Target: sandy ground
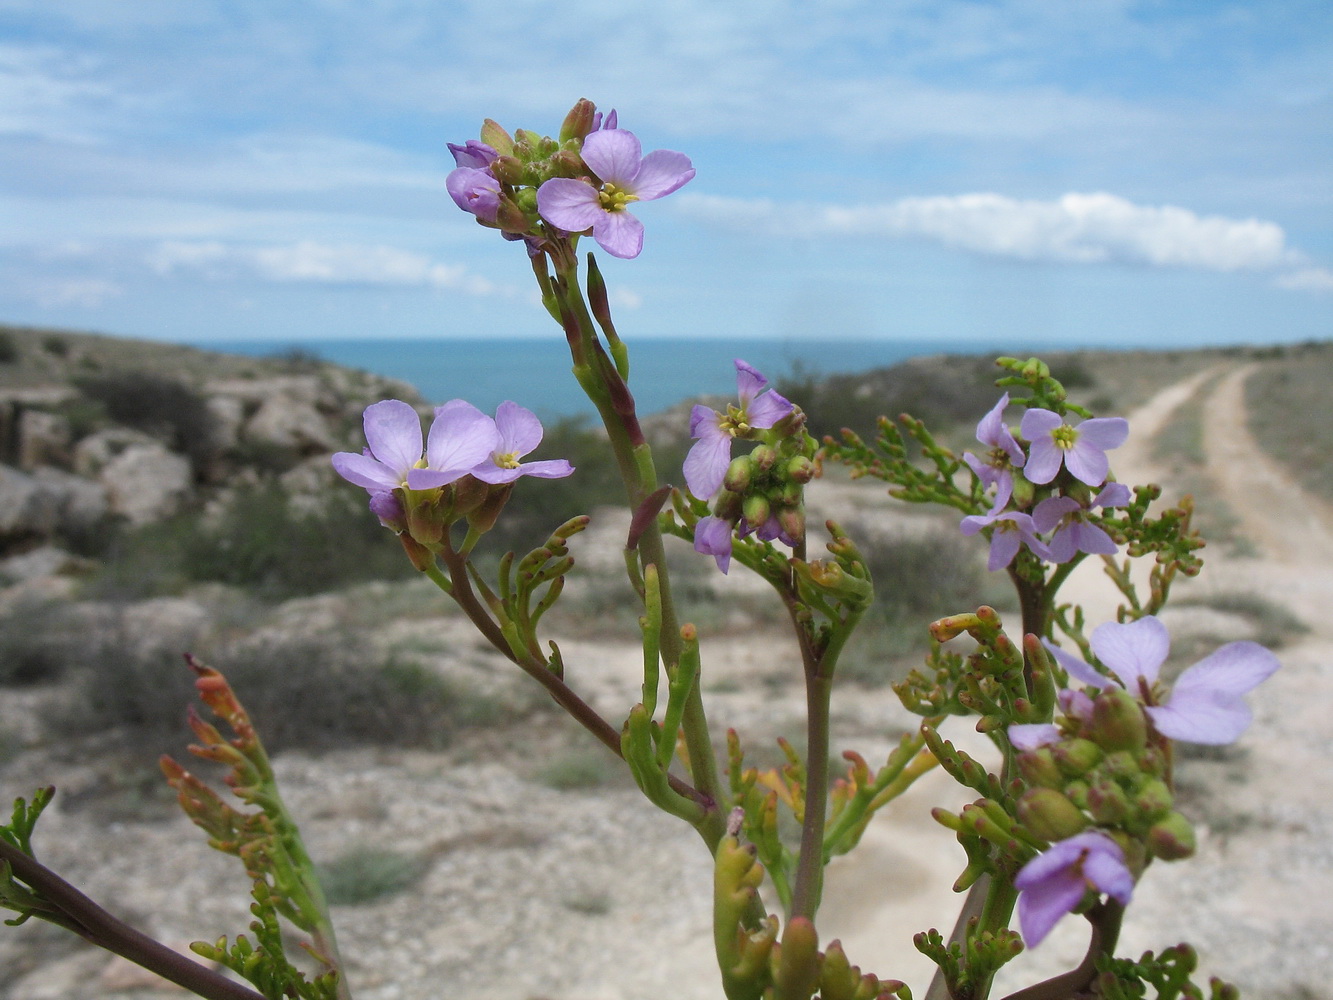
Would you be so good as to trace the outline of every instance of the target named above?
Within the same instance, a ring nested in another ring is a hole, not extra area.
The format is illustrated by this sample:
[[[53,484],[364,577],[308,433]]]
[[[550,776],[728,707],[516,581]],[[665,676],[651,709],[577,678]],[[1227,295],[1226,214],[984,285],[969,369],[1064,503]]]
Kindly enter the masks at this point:
[[[528,733],[500,729],[444,754],[363,751],[314,759],[293,753],[277,762],[284,788],[317,856],[333,857],[351,845],[371,842],[425,855],[430,860],[414,890],[375,904],[336,910],[352,981],[360,1000],[668,1000],[719,999],[709,926],[711,864],[694,835],[621,783],[586,792],[558,792],[533,779],[541,765],[580,743],[578,735],[548,719]],[[1192,940],[1207,971],[1235,980],[1249,997],[1298,1000],[1329,996],[1333,936],[1333,623],[1324,611],[1333,597],[1333,512],[1305,494],[1263,454],[1245,429],[1243,387],[1247,366],[1219,367],[1172,387],[1129,415],[1132,439],[1112,459],[1121,480],[1172,483],[1174,470],[1152,467],[1150,440],[1184,401],[1204,392],[1207,472],[1258,557],[1210,547],[1203,576],[1181,585],[1180,594],[1257,593],[1289,607],[1310,628],[1279,651],[1284,668],[1253,697],[1256,720],[1234,751],[1180,765],[1200,831],[1200,856],[1187,864],[1153,866],[1139,887],[1124,933],[1122,954]],[[820,924],[825,938],[840,937],[853,961],[882,976],[904,978],[922,996],[932,968],[910,945],[911,934],[933,925],[947,931],[960,900],[948,890],[963,861],[953,837],[927,816],[931,805],[959,806],[972,797],[938,774],[928,777],[874,822],[857,852],[831,865]],[[232,862],[203,849],[184,820],[120,826],[100,835],[81,815],[54,808],[43,832],[46,859],[107,903],[168,940],[209,937],[244,926],[243,883]],[[802,711],[797,671],[779,633],[706,635],[704,686],[715,723],[736,726],[752,747],[797,727]],[[13,1000],[85,1000],[158,995],[99,952],[66,946],[45,930],[26,927],[0,936],[0,961],[34,966],[0,994]],[[610,717],[619,719],[637,697],[641,655],[636,647],[573,634],[561,642],[573,682]],[[880,761],[910,720],[887,689],[848,688],[835,697],[835,753],[849,747]],[[1077,963],[1086,941],[1077,921],[1069,920],[1043,946],[1015,962],[996,994]],[[1085,603],[1092,624],[1113,617],[1116,597],[1094,565],[1071,580],[1069,596]],[[1172,631],[1240,638],[1247,627],[1234,618],[1198,610],[1170,612]],[[8,764],[3,787],[24,789],[42,777],[40,756]],[[830,484],[830,493],[873,511],[882,503],[874,494]],[[979,738],[958,723],[949,735],[974,747]]]

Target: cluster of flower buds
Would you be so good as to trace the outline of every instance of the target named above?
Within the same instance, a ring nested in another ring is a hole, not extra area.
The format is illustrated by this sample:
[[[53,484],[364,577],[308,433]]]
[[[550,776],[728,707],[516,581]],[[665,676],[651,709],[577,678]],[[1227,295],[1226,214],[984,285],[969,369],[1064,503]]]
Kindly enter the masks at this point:
[[[761,541],[779,540],[796,548],[805,538],[804,486],[817,476],[816,441],[805,431],[804,413],[770,387],[762,374],[742,360],[736,358],[738,403],[728,406],[725,413],[697,404],[691,414],[691,436],[696,439],[683,466],[687,485],[695,498],[711,500],[712,513],[698,522],[695,531],[695,550],[713,556],[724,574],[729,568],[733,534],[743,538],[753,533]],[[739,439],[759,442],[750,453],[732,458],[732,442]]]
[[[521,129],[512,136],[494,120],[486,119],[479,138],[462,145],[448,144],[457,165],[445,184],[456,204],[486,226],[499,229],[510,239],[524,239],[535,253],[547,238],[589,231],[601,246],[615,257],[633,258],[642,250],[643,225],[625,209],[632,202],[658,199],[674,191],[693,178],[695,172],[687,155],[662,149],[644,156],[636,135],[619,127],[615,110],[604,116],[586,98],[574,104],[555,139]]]
[[[362,421],[368,446],[362,454],[339,452],[332,457],[332,465],[342,477],[370,492],[370,508],[385,525],[398,533],[418,570],[423,568],[444,543],[450,526],[464,517],[475,532],[487,532],[495,523],[518,477],[563,478],[575,470],[566,460],[519,461],[539,445],[544,432],[536,415],[511,401],[502,402],[493,419],[463,400],[453,400],[435,409],[433,422],[423,443],[420,417],[411,405],[399,400],[384,400],[367,407]]]
[[[1052,645],[1050,649],[1071,680],[1087,685],[1060,693],[1063,716],[1059,724],[1021,724],[1008,727],[1019,771],[1028,787],[1017,802],[1017,818],[1030,835],[1053,844],[1020,872],[1020,919],[1029,945],[1036,945],[1060,917],[1105,892],[1125,904],[1134,882],[1151,859],[1177,860],[1195,852],[1195,833],[1188,819],[1174,808],[1170,769],[1171,738],[1218,745],[1233,742],[1252,718],[1242,696],[1278,669],[1277,658],[1257,643],[1242,641],[1227,644],[1183,672],[1169,692],[1157,679],[1169,648],[1169,634],[1158,618],[1147,616],[1126,624],[1106,623],[1093,632],[1090,644],[1105,672]]]

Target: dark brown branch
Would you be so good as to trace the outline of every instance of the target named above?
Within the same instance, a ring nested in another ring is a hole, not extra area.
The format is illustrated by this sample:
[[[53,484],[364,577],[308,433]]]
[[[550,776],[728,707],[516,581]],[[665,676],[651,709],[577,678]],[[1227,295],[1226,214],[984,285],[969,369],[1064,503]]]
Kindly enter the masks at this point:
[[[91,943],[123,957],[208,1000],[266,1000],[261,994],[156,941],[115,917],[55,873],[7,842],[0,840],[0,859],[8,863],[16,877],[56,907],[73,922],[80,934]]]

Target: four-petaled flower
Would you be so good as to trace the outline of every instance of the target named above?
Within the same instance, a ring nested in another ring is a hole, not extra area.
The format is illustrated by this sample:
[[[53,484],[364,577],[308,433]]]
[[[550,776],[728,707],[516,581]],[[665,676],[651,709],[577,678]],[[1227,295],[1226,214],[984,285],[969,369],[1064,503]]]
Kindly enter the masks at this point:
[[[1092,830],[1057,842],[1024,866],[1015,878],[1014,887],[1020,890],[1018,913],[1023,938],[1029,947],[1037,946],[1061,918],[1080,905],[1088,891],[1107,894],[1123,905],[1129,904],[1135,880],[1126,865],[1123,849],[1107,835]]]
[[[1116,543],[1106,531],[1086,519],[1086,512],[1097,507],[1113,508],[1126,506],[1132,497],[1128,487],[1118,482],[1110,482],[1094,497],[1086,508],[1071,496],[1050,497],[1037,504],[1031,515],[1035,528],[1041,535],[1055,530],[1047,543],[1050,561],[1058,564],[1068,562],[1079,552],[1092,554],[1113,555],[1118,551]]]
[[[1121,446],[1128,436],[1128,422],[1122,418],[1092,418],[1074,425],[1066,424],[1060,415],[1050,410],[1032,408],[1024,413],[1020,426],[1020,434],[1030,443],[1028,459],[1024,471],[1026,479],[1035,484],[1046,484],[1053,480],[1063,464],[1075,478],[1090,486],[1100,486],[1107,478],[1110,466],[1105,451]]]
[[[498,407],[494,423],[498,433],[498,441],[488,460],[471,469],[471,474],[477,479],[490,484],[510,483],[523,476],[552,479],[570,475],[575,469],[566,459],[520,463],[519,459],[534,450],[542,441],[543,429],[535,414],[511,401],[505,401]]]
[[[699,520],[695,526],[694,547],[696,552],[713,556],[719,570],[724,574],[728,572],[732,551],[732,538],[733,526],[726,519],[710,515]]]
[[[656,150],[642,157],[640,141],[630,131],[613,128],[605,128],[588,135],[582,144],[582,159],[600,181],[600,187],[582,179],[556,178],[545,181],[537,191],[538,212],[551,224],[566,232],[577,233],[591,230],[594,238],[609,253],[620,258],[635,258],[642,250],[643,224],[626,210],[630,202],[653,200],[672,193],[694,177],[695,172],[688,157],[681,153],[667,150]]]
[[[449,484],[465,475],[488,457],[498,444],[499,436],[493,420],[464,400],[454,400],[437,409],[426,441],[424,460],[421,422],[415,408],[400,400],[385,400],[371,405],[365,410],[363,424],[368,447],[362,454],[339,452],[332,457],[333,467],[344,478],[376,495],[404,487],[417,490],[430,489]]]
[[[793,404],[774,390],[766,388],[769,382],[762,374],[742,360],[735,358],[739,406],[729,406],[724,414],[697,403],[692,409],[690,427],[691,437],[697,439],[687,455],[683,469],[689,491],[698,499],[711,498],[722,487],[731,458],[731,445],[734,438],[747,436],[753,429],[768,429],[793,412]]]
[[[988,561],[988,570],[993,572],[1008,566],[1024,544],[1041,559],[1050,559],[1050,553],[1046,545],[1038,537],[1032,516],[1022,512],[1010,511],[1000,513],[992,512],[985,515],[970,515],[962,519],[960,526],[963,535],[975,535],[987,526],[993,528]]]
[[[1009,395],[1006,391],[999,401],[976,426],[976,439],[990,449],[984,461],[971,452],[965,452],[963,458],[987,490],[994,485],[996,489],[995,498],[990,513],[996,513],[1008,503],[1013,491],[1013,468],[1021,468],[1025,463],[1026,457],[1014,436],[1003,421],[1003,412],[1009,402]]]
[[[1156,679],[1169,650],[1170,636],[1165,626],[1155,616],[1145,616],[1131,623],[1105,623],[1093,631],[1089,644],[1098,659],[1115,674],[1114,681],[1080,659],[1048,643],[1061,666],[1073,678],[1100,689],[1118,682],[1142,701],[1155,729],[1166,737],[1195,743],[1219,745],[1234,742],[1251,722],[1252,714],[1242,696],[1272,675],[1280,665],[1273,653],[1254,641],[1229,642],[1183,672],[1164,701]]]

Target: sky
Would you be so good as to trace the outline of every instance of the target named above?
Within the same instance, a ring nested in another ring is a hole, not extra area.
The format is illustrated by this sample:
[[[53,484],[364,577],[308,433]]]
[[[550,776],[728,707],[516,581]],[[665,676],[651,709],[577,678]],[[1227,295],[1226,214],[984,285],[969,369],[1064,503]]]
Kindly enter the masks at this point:
[[[477,137],[483,119],[552,135],[576,98],[591,98],[644,143],[688,154],[698,175],[672,196],[635,207],[647,230],[642,255],[626,262],[599,255],[622,336],[987,341],[1080,346],[1186,346],[1333,338],[1333,5],[1326,0],[990,0],[562,0],[0,0],[0,321],[179,341],[548,336],[524,252],[456,208],[444,186],[454,162],[445,144]]]

